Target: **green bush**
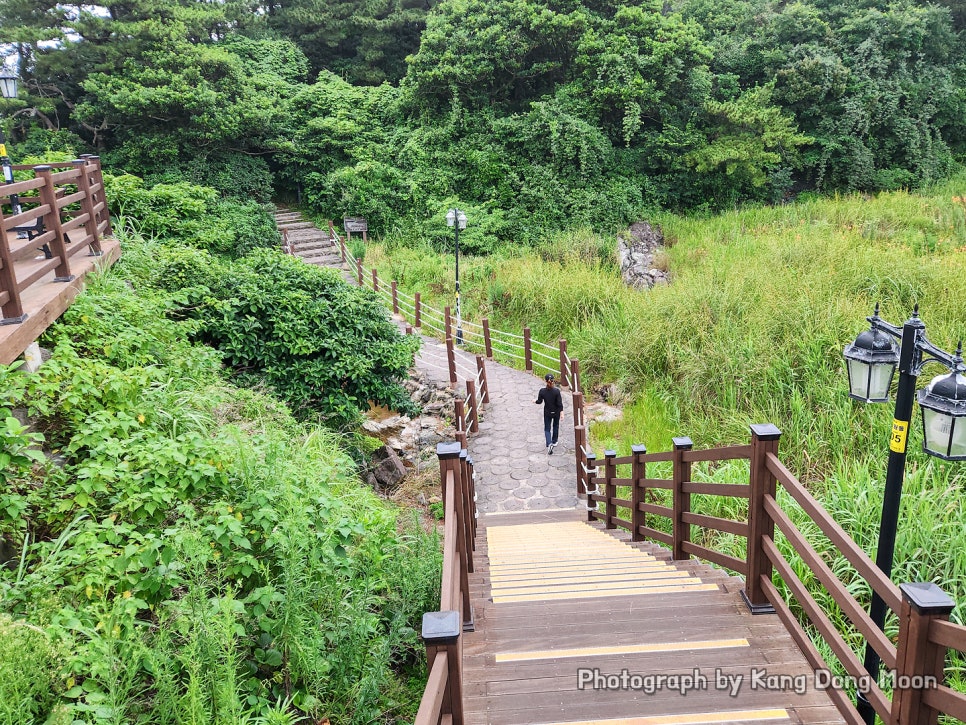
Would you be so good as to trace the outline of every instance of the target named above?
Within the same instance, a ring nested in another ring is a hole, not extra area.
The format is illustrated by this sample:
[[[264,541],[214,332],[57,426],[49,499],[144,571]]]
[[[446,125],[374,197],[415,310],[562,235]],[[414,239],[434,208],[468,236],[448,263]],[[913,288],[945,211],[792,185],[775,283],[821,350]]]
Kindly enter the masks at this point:
[[[402,384],[419,343],[416,337],[402,335],[389,319],[384,307],[371,291],[348,286],[337,272],[313,266],[274,250],[259,250],[231,264],[221,264],[203,254],[176,254],[170,261],[163,260],[158,283],[183,295],[185,307],[179,312],[201,321],[197,337],[218,349],[239,379],[265,381],[301,417],[319,416],[335,427],[351,426],[371,402],[403,412],[416,412]]]
[[[144,236],[183,246],[208,250],[214,254],[230,257],[242,256],[253,249],[267,247],[279,247],[282,242],[269,209],[251,201],[222,200],[215,189],[182,181],[175,183],[162,183],[149,187],[138,177],[131,175],[113,176],[107,173],[105,180],[107,195],[112,204],[112,213],[121,217]]]

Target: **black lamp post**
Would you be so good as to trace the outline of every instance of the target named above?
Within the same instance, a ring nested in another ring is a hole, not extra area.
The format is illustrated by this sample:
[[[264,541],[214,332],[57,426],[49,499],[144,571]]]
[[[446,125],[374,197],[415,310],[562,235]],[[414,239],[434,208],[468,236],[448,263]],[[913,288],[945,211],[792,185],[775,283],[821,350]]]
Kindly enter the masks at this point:
[[[19,77],[5,67],[0,75],[0,92],[4,99],[18,98]],[[0,124],[0,162],[3,168],[3,175],[5,183],[14,183],[12,165],[7,153],[2,124]],[[20,212],[18,195],[10,195],[12,213],[16,214]]]
[[[454,228],[455,238],[455,285],[456,301],[455,305],[457,334],[456,341],[458,345],[463,345],[463,333],[461,323],[460,289],[459,270],[459,231],[466,228],[467,224],[467,218],[463,211],[456,208],[452,208],[447,211],[446,217],[447,225]]]
[[[958,420],[966,417],[966,379],[962,374],[966,369],[963,363],[961,341],[955,354],[951,355],[930,343],[925,336],[925,325],[919,318],[917,304],[910,319],[900,328],[880,319],[878,305],[869,319],[870,329],[863,332],[844,351],[850,384],[850,397],[863,402],[888,402],[891,382],[898,365],[899,373],[894,418],[889,443],[889,455],[875,565],[887,576],[891,576],[908,437],[911,422],[916,384],[920,372],[927,363],[936,362],[946,366],[951,373],[936,378],[917,395],[923,411],[924,452],[948,460],[966,460],[966,421],[958,425]],[[873,590],[870,613],[873,623],[882,631],[887,606]],[[864,665],[873,682],[878,682],[880,659],[872,646],[867,642]],[[863,693],[859,693],[857,705],[863,720],[869,725],[874,725],[875,711]],[[892,340],[901,341],[898,349]]]

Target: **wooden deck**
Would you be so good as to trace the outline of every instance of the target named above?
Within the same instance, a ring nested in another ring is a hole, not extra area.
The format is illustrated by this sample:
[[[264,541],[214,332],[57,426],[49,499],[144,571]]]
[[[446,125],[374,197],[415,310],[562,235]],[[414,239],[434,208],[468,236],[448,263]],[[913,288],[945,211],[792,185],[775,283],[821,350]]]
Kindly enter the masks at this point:
[[[70,305],[83,288],[86,275],[96,269],[107,268],[114,264],[120,256],[120,244],[115,238],[105,238],[100,241],[103,254],[95,257],[82,252],[71,257],[71,268],[75,278],[69,282],[55,282],[53,268],[21,292],[21,299],[27,318],[21,323],[0,325],[0,364],[9,364],[16,360]],[[18,273],[27,276],[25,269],[31,265],[44,265],[43,253],[38,253],[36,260],[28,260],[18,263]],[[7,235],[10,247],[21,243],[13,232]]]
[[[668,551],[652,543],[629,543],[627,534],[584,522],[577,511],[480,516],[475,572],[469,576],[477,631],[464,634],[463,680],[466,724],[604,723],[646,725],[705,723],[840,723],[845,722],[824,691],[814,689],[814,673],[776,615],[751,615],[739,596],[742,581],[696,561],[671,562]],[[626,671],[627,689],[607,689],[593,684],[619,684]]]

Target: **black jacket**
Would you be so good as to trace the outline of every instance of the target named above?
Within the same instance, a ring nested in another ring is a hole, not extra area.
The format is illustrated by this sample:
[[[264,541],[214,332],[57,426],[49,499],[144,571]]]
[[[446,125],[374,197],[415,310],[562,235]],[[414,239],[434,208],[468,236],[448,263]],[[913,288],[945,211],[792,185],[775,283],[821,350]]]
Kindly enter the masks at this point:
[[[544,387],[539,391],[537,400],[534,403],[544,403],[544,414],[562,413],[563,409],[563,405],[561,393],[556,387]]]

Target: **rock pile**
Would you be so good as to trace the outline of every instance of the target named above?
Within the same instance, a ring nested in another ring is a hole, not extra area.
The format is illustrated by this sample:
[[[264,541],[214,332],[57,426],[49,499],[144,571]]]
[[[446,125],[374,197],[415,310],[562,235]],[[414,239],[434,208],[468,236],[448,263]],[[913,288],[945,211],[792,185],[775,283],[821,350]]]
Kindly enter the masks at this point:
[[[632,224],[629,230],[618,237],[618,255],[621,274],[625,284],[639,289],[650,288],[656,285],[667,284],[669,280],[668,271],[655,264],[656,257],[663,249],[664,238],[660,227],[643,221]]]
[[[384,441],[385,445],[373,454],[373,459],[366,477],[369,484],[377,490],[393,489],[408,473],[406,465],[423,467],[436,461],[436,444],[442,441],[455,439],[455,431],[452,420],[456,395],[446,383],[430,381],[419,371],[412,370],[406,385],[412,400],[422,407],[423,415],[413,418],[401,414],[378,420],[371,419],[364,422],[362,427],[365,432]]]

